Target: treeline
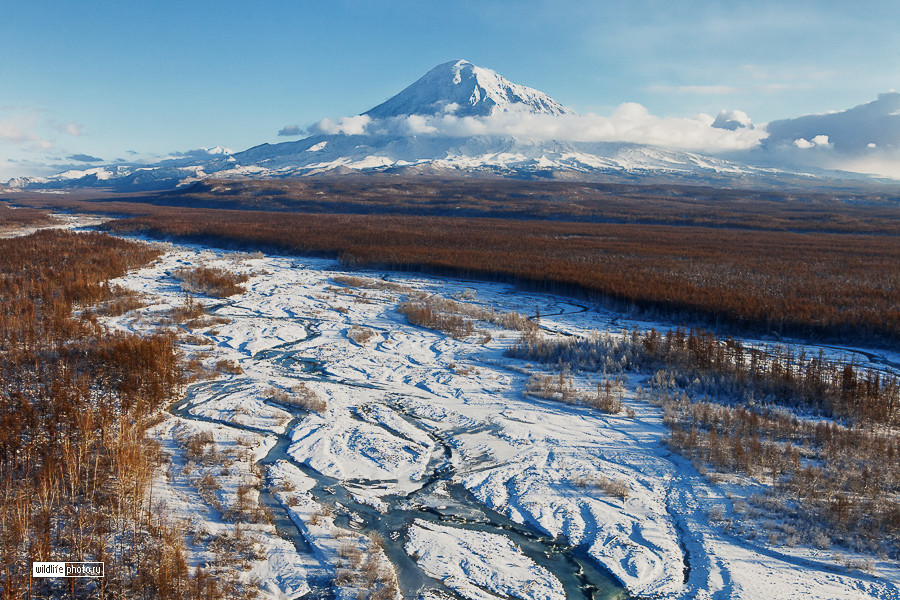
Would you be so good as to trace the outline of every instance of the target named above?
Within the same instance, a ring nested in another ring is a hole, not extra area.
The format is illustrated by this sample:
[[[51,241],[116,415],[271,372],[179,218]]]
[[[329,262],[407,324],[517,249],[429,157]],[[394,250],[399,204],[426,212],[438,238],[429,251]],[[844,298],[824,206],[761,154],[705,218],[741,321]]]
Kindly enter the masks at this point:
[[[25,207],[14,208],[5,202],[0,202],[0,232],[18,227],[48,223],[52,220],[47,211],[31,208],[23,208]]]
[[[883,345],[900,341],[900,237],[747,231],[714,228],[403,216],[278,214],[206,210],[171,211],[113,222],[106,226],[116,232],[137,232],[219,245],[337,256],[349,265],[409,270],[515,282],[546,291],[609,298],[619,309],[633,309],[675,320],[697,322],[744,331],[823,337]]]
[[[778,346],[748,347],[735,340],[718,338],[706,332],[678,329],[669,331],[625,332],[621,335],[597,334],[591,337],[548,340],[528,331],[507,352],[511,356],[577,370],[612,373],[627,371],[651,374],[646,398],[664,407],[664,422],[670,427],[669,444],[674,450],[719,472],[742,473],[770,483],[770,494],[755,498],[756,503],[778,512],[794,540],[826,548],[835,541],[858,549],[896,557],[900,552],[900,442],[895,432],[900,425],[900,381],[896,376],[833,361],[820,354],[810,357]]]
[[[173,399],[183,382],[174,336],[162,333],[146,337],[106,331],[86,307],[114,299],[115,290],[103,282],[156,259],[158,252],[150,247],[101,234],[43,231],[27,237],[0,240],[0,564],[0,587],[3,599],[64,597],[97,598],[214,598],[221,590],[204,573],[189,571],[180,534],[148,490],[148,483],[161,458],[159,448],[143,434],[165,403]],[[106,575],[103,579],[31,579],[32,561],[105,561]]]
[[[449,178],[384,176],[373,174],[362,177],[313,177],[254,180],[206,180],[174,190],[145,196],[117,197],[156,205],[237,210],[343,214],[403,215],[510,218],[515,219],[718,227],[782,231],[900,234],[900,206],[895,195],[856,191],[841,192],[791,191],[760,191],[680,185],[643,185],[585,182],[531,181],[502,178]]]
[[[620,373],[624,371],[654,371],[665,368],[676,374],[675,385],[696,395],[724,396],[735,402],[773,404],[790,408],[799,408],[833,418],[846,419],[859,424],[876,424],[891,427],[900,426],[900,379],[895,375],[827,359],[822,351],[813,357],[780,345],[748,346],[733,338],[721,339],[709,332],[676,328],[662,333],[654,329],[644,332],[633,330],[618,336],[597,333],[588,338],[545,339],[535,332],[526,333],[506,351],[508,356],[547,363],[561,362],[573,369],[597,372]]]

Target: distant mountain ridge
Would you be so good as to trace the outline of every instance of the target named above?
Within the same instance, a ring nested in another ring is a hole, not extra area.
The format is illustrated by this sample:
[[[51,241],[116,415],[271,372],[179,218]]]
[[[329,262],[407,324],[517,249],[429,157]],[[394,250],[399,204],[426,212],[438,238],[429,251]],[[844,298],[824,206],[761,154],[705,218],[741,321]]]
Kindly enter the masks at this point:
[[[865,175],[808,168],[792,169],[770,162],[768,166],[755,166],[736,160],[642,144],[619,142],[582,142],[528,136],[528,123],[578,119],[578,115],[541,91],[511,82],[498,74],[464,60],[454,60],[436,66],[399,93],[358,116],[349,118],[352,127],[324,119],[310,136],[296,141],[262,144],[234,154],[220,147],[181,154],[154,164],[118,164],[69,171],[48,177],[26,177],[9,180],[12,189],[46,189],[76,187],[101,187],[129,190],[174,188],[213,176],[220,178],[294,177],[352,172],[383,172],[412,174],[493,176],[619,182],[653,181],[736,187],[864,184],[872,180]],[[490,119],[523,118],[525,135],[478,130]],[[744,124],[730,121],[723,128],[733,130]]]

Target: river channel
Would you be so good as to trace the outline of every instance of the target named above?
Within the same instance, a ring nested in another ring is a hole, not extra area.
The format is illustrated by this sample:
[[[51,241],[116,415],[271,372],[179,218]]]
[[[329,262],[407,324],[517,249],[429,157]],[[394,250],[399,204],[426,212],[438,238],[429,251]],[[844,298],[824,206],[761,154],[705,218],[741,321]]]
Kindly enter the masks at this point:
[[[265,364],[280,376],[300,381],[319,380],[333,384],[381,389],[384,393],[383,402],[433,441],[434,450],[419,488],[411,493],[381,496],[388,509],[380,510],[356,500],[352,491],[369,485],[378,486],[383,482],[354,479],[350,481],[334,479],[293,458],[288,452],[293,428],[308,415],[304,410],[278,404],[293,415],[283,434],[277,434],[277,442],[259,463],[265,467],[280,461],[289,461],[316,482],[310,492],[316,501],[334,508],[336,526],[380,535],[387,556],[392,563],[404,598],[416,598],[428,589],[446,597],[461,597],[440,581],[428,575],[405,551],[410,524],[417,520],[453,527],[503,535],[514,543],[522,553],[557,577],[563,586],[567,600],[601,600],[628,597],[621,584],[589,556],[584,548],[570,546],[565,539],[550,537],[530,525],[515,522],[479,502],[467,489],[455,481],[454,436],[467,433],[467,428],[435,430],[421,423],[404,408],[404,394],[363,381],[351,381],[332,376],[316,357],[303,354],[308,344],[319,335],[314,321],[288,315],[279,319],[304,326],[306,337],[255,352],[250,359],[256,364]],[[300,553],[312,553],[313,549],[274,495],[267,480],[259,499],[272,511],[278,534],[292,542]],[[185,419],[207,421],[211,419],[191,414],[190,406],[200,392],[207,399],[225,393],[237,383],[233,379],[192,384],[186,391],[186,396],[171,408],[172,414]],[[329,580],[321,578],[308,581],[311,587],[310,598],[329,598],[334,596]],[[258,316],[228,314],[229,303],[212,306],[212,311],[236,319]],[[270,435],[274,433],[216,420],[220,424]],[[467,470],[480,465],[465,464]],[[403,435],[399,432],[388,430],[393,435]]]

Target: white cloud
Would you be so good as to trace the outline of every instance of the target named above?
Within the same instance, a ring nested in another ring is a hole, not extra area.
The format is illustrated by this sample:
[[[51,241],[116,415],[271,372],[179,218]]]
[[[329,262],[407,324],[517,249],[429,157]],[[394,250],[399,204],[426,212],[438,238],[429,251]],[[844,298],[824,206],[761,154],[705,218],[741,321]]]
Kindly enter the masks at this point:
[[[780,166],[810,166],[884,175],[897,178],[900,174],[900,94],[893,92],[878,95],[877,100],[840,111],[802,116],[768,123],[766,127],[769,135],[763,142],[759,155]]]
[[[101,158],[86,154],[80,153],[68,155],[67,160],[79,162],[103,162],[103,159]]]
[[[83,131],[83,125],[73,122],[67,122],[63,127],[65,132],[74,137],[82,136]]]
[[[137,162],[150,162],[150,163],[162,161],[183,161],[210,160],[225,157],[233,154],[232,149],[219,146],[208,148],[199,148],[186,151],[175,151],[163,156],[158,156],[149,157],[142,161],[134,161]]]
[[[900,146],[900,94],[894,93],[879,94],[877,100],[838,112],[802,116],[794,118],[770,122],[766,127],[770,134],[765,143],[766,148],[771,148],[792,143],[796,139],[804,139],[817,146],[828,148],[847,156],[868,156],[871,144],[876,144],[878,149],[887,149]]]
[[[303,131],[299,125],[294,124],[284,126],[278,133],[279,136],[297,136],[302,135]]]
[[[38,125],[37,111],[28,111],[21,112],[17,111],[7,118],[0,120],[0,141],[18,145],[26,145],[32,148],[39,149],[46,149],[51,148],[53,144],[36,133],[36,129]]]
[[[752,128],[752,122],[750,118],[745,112],[738,110],[734,110],[730,111],[722,110],[716,118],[712,126],[718,128],[732,130],[743,128]]]
[[[815,136],[810,140],[803,138],[798,138],[793,141],[794,146],[800,149],[824,148],[829,149],[834,147],[829,141],[829,136],[821,134]]]
[[[828,165],[830,167],[845,170],[900,179],[900,155],[896,152],[886,152],[882,153],[876,153],[872,156],[868,157],[857,157],[836,161]]]
[[[330,119],[324,119],[316,123],[310,128],[311,132],[316,133],[330,135],[336,135],[340,134],[347,135],[362,135],[367,133],[367,127],[373,119],[366,115],[358,115],[351,117],[344,117],[336,122]]]
[[[337,121],[325,119],[310,128],[310,133],[361,135],[428,135],[458,137],[485,135],[511,136],[521,140],[555,140],[579,142],[626,142],[700,151],[732,151],[754,148],[766,134],[764,130],[747,128],[731,130],[713,127],[714,117],[703,114],[687,118],[654,116],[643,105],[636,103],[623,103],[609,116],[590,114],[547,115],[515,110],[499,112],[483,117],[458,117],[451,113],[444,112],[429,116],[417,115],[372,120],[369,116],[345,117]],[[749,122],[749,117],[740,112],[740,118]]]
[[[406,123],[410,134],[416,135],[423,134],[432,134],[437,133],[437,128],[427,123],[427,118],[421,115],[411,115],[406,118]]]

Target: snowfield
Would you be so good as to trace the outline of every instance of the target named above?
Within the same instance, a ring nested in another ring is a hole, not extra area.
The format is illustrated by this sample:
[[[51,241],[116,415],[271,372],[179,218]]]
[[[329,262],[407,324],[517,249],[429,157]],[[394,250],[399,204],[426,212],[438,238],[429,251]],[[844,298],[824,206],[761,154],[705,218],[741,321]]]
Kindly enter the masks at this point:
[[[152,434],[171,457],[170,474],[156,477],[153,493],[193,530],[234,531],[228,515],[241,485],[252,484],[254,498],[273,512],[276,524],[241,525],[258,539],[259,553],[239,575],[245,582],[255,578],[265,598],[297,598],[338,585],[339,598],[383,586],[385,597],[562,599],[636,596],[658,598],[819,599],[900,598],[898,566],[875,558],[871,572],[848,568],[833,559],[836,553],[854,557],[850,550],[778,546],[722,523],[738,515],[725,487],[707,480],[690,463],[667,450],[660,409],[635,399],[638,375],[627,382],[625,399],[634,419],[523,395],[530,374],[542,369],[502,355],[518,334],[491,326],[463,340],[411,325],[396,311],[403,295],[391,289],[352,288],[332,279],[344,273],[333,261],[218,252],[196,247],[171,247],[158,263],[114,282],[147,295],[150,306],[109,321],[111,326],[142,331],[185,297],[170,274],[174,269],[206,264],[252,275],[245,293],[226,299],[194,298],[226,321],[195,330],[185,352],[210,365],[227,358],[243,370],[194,383]],[[495,310],[541,315],[541,326],[560,335],[653,326],[551,295],[522,293],[510,286],[392,274],[364,274]],[[219,463],[213,469],[186,457],[184,440],[203,431],[214,437],[209,446],[230,456],[227,476]],[[326,403],[324,412],[311,412],[273,399],[272,390],[288,393],[300,382]],[[218,511],[198,492],[197,477],[208,472],[218,480]],[[346,563],[372,572],[372,585],[339,574]],[[209,558],[201,535],[191,547],[197,564]],[[575,374],[576,386],[591,390],[597,376]],[[614,481],[625,493],[612,496],[596,481]],[[347,550],[357,545],[364,559]]]
[[[539,600],[565,600],[563,587],[552,573],[537,565],[521,553],[510,540],[501,535],[490,533],[436,525],[416,519],[410,528],[409,539],[406,548],[429,575],[440,579],[463,596],[472,600],[492,600],[496,598],[511,597]]]

